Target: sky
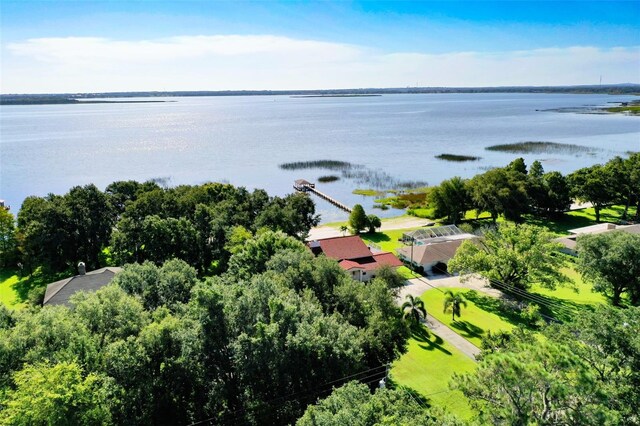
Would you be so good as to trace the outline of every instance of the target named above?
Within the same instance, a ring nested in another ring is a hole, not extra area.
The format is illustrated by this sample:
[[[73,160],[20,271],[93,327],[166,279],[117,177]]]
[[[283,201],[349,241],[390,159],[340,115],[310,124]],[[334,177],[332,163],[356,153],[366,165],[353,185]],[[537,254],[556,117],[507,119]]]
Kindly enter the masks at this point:
[[[423,86],[454,87],[599,84],[640,83],[640,0],[616,1],[421,1],[368,2],[344,1],[134,1],[0,0],[0,93],[64,93],[130,91],[223,90],[275,90]]]

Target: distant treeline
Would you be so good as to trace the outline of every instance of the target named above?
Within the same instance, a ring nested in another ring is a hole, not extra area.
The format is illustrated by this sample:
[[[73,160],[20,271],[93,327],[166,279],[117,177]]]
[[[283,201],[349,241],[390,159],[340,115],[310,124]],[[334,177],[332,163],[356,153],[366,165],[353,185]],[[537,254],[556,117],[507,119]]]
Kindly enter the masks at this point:
[[[403,94],[434,93],[555,93],[580,94],[640,95],[640,84],[621,84],[619,85],[590,85],[568,86],[517,86],[495,87],[422,87],[388,88],[331,89],[323,90],[236,90],[214,91],[161,91],[139,92],[106,92],[84,93],[44,94],[10,94],[0,95],[0,104],[19,104],[70,103],[69,99],[102,98],[153,97],[227,96],[293,95],[304,96],[340,95]]]

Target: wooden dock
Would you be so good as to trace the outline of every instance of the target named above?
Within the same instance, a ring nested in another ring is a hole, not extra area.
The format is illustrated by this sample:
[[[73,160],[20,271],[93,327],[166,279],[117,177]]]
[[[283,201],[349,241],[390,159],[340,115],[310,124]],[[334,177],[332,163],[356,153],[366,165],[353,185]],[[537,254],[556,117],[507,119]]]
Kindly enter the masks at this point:
[[[315,188],[315,184],[307,181],[303,179],[295,180],[293,188],[297,191],[302,192],[310,192],[325,200],[331,204],[346,212],[351,213],[352,209],[344,204],[336,200],[330,196],[320,191]]]

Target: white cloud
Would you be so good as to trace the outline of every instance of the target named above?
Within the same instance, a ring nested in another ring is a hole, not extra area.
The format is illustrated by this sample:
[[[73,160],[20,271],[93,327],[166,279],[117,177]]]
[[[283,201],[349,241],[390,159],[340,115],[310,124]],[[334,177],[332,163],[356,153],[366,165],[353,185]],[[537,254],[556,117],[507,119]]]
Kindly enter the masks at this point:
[[[394,87],[418,84],[422,86],[475,86],[593,84],[598,82],[601,74],[606,83],[640,82],[640,46],[604,49],[585,46],[505,52],[456,52],[437,55],[419,52],[382,52],[374,48],[338,43],[299,39],[270,35],[214,35],[210,36],[183,36],[152,40],[117,40],[90,37],[36,38],[4,45],[2,55],[2,93],[15,93],[156,90],[292,89],[368,87]]]

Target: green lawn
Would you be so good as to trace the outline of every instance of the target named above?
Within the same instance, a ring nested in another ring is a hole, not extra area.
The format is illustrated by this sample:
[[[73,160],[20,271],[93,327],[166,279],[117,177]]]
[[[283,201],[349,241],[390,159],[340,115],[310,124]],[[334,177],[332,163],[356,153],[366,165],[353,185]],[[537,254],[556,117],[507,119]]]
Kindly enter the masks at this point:
[[[595,211],[592,207],[568,212],[558,218],[543,218],[526,217],[526,222],[532,224],[545,227],[552,232],[560,235],[564,235],[568,234],[568,230],[596,224]],[[600,215],[600,222],[604,222],[619,223],[623,215],[624,210],[624,206],[620,205],[615,205],[601,210]],[[627,215],[628,219],[634,217],[636,210],[634,207],[630,207]]]
[[[475,362],[433,333],[426,333],[426,328],[422,328],[414,332],[413,337],[409,340],[408,351],[394,363],[391,372],[391,377],[397,384],[413,389],[426,398],[430,404],[444,408],[464,419],[470,419],[474,414],[467,400],[460,391],[451,391],[448,386],[454,372],[460,373],[472,371],[475,367]]]
[[[542,313],[553,317],[563,321],[569,320],[578,310],[585,309],[592,309],[599,304],[603,303],[607,303],[607,298],[600,293],[593,292],[591,286],[583,281],[579,273],[572,266],[563,269],[563,271],[573,282],[572,286],[567,286],[557,287],[554,291],[534,284],[529,291],[543,301],[540,304]]]
[[[408,232],[419,229],[423,229],[423,227],[415,227],[413,228],[401,229],[378,232],[371,234],[368,233],[360,234],[360,237],[367,243],[372,243],[378,246],[385,251],[395,252],[395,250],[404,246],[404,244],[400,241],[402,234]]]
[[[19,309],[25,306],[28,300],[30,291],[35,288],[45,286],[49,283],[54,282],[69,275],[65,273],[57,274],[47,276],[42,273],[40,269],[36,269],[32,276],[27,276],[20,279],[16,271],[4,269],[0,269],[0,302],[13,309]]]
[[[17,290],[17,286],[21,281],[13,271],[4,270],[0,270],[0,303],[1,303],[10,308],[18,308],[22,307],[22,301]]]
[[[414,278],[418,278],[422,277],[421,275],[414,272],[407,267],[406,266],[402,266],[396,269],[400,276],[402,276],[405,280],[409,280]]]
[[[424,302],[428,313],[449,327],[458,334],[469,341],[477,347],[481,346],[482,337],[489,331],[495,332],[501,330],[509,331],[519,324],[523,324],[518,315],[502,308],[499,300],[487,295],[465,288],[443,288],[427,290],[421,297]],[[467,302],[467,306],[462,308],[461,317],[453,321],[450,312],[443,313],[443,306],[446,295],[439,290],[445,291],[449,290],[463,295]]]

